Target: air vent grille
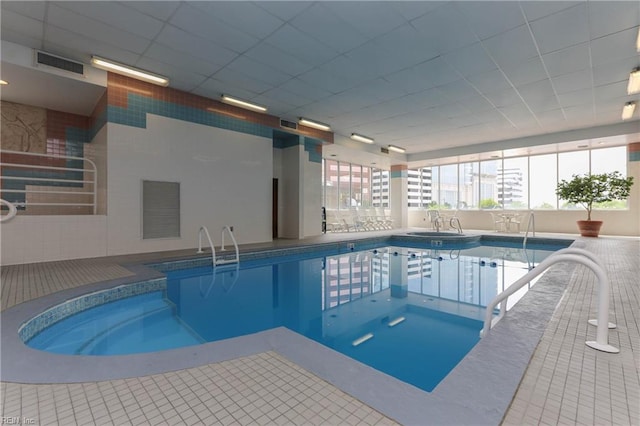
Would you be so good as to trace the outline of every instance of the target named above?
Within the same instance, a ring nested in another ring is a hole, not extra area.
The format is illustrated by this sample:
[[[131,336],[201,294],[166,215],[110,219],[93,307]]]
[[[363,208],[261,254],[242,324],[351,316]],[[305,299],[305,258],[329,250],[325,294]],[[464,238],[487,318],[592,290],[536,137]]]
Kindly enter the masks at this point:
[[[84,64],[76,62],[56,56],[46,53],[38,51],[36,54],[36,60],[38,65],[44,65],[80,75],[84,75]]]
[[[281,127],[290,129],[297,130],[298,126],[297,123],[282,119],[280,119],[280,125]]]
[[[389,154],[389,150],[386,148],[385,147],[381,147],[381,153],[388,154]]]

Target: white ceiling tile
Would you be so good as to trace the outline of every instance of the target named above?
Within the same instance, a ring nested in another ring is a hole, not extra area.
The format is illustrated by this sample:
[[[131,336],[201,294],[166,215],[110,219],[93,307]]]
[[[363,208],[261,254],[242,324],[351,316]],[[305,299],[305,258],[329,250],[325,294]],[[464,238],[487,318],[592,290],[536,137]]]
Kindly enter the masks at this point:
[[[162,21],[135,10],[123,4],[97,1],[80,1],[72,3],[64,2],[55,3],[66,9],[70,9],[74,12],[107,25],[150,40],[154,38],[159,32],[163,25]]]
[[[508,64],[502,67],[503,72],[506,74],[508,79],[516,86],[536,82],[548,78],[547,73],[540,58],[536,57],[529,60]]]
[[[231,27],[221,20],[208,15],[186,3],[181,6],[171,18],[169,22],[176,27],[179,28],[193,36],[204,39],[210,42],[235,52],[242,53],[258,43],[257,38]]]
[[[519,128],[526,128],[530,127],[534,117],[528,107],[522,103],[514,104],[507,107],[499,108],[503,114],[507,117],[509,121]]]
[[[271,105],[273,104],[273,100],[277,101],[276,103],[281,109],[285,108],[288,110],[301,107],[312,102],[313,100],[288,91],[280,87],[278,87],[267,91],[251,100],[266,105],[271,111]]]
[[[381,135],[384,141],[399,140],[418,151],[439,147],[471,144],[619,122],[621,103],[630,98],[626,94],[626,77],[631,67],[640,65],[635,45],[640,17],[640,2],[560,1],[490,2],[211,2],[13,2],[1,1],[2,40],[40,48],[71,59],[84,60],[95,54],[168,75],[174,88],[217,99],[222,91],[269,106],[270,113],[293,118],[305,114],[320,120],[331,120],[337,135],[347,135],[358,127]],[[522,17],[527,17],[545,58],[540,58]],[[46,16],[53,21],[45,25],[45,31],[23,19],[42,19]],[[496,106],[503,107],[517,128],[506,117]],[[559,113],[565,112],[567,123],[561,121]],[[165,24],[154,39],[160,21]],[[172,19],[184,29],[165,22]],[[512,83],[522,94],[508,86]],[[553,79],[548,82],[547,68]]]
[[[627,99],[627,89],[628,81],[623,81],[619,82],[595,87],[594,92],[596,103],[600,101],[606,100],[621,99]]]
[[[518,2],[501,1],[489,2],[479,2],[467,1],[465,2],[456,2],[455,4],[458,10],[466,16],[469,24],[478,37],[482,40],[526,24]]]
[[[591,65],[591,58],[587,42],[579,45],[574,46],[543,55],[543,61],[550,76],[552,77],[575,72],[580,70],[589,69]]]
[[[585,42],[589,40],[587,12],[585,2],[581,4],[540,19],[531,23],[531,29],[541,54],[547,53]]]
[[[605,63],[634,56],[638,56],[636,49],[636,42],[638,34],[638,28],[633,28],[593,40],[591,43],[591,50],[593,66],[598,66]]]
[[[331,75],[341,80],[342,84],[334,86],[336,93],[358,85],[363,82],[370,81],[380,76],[381,70],[370,63],[365,63],[355,60],[348,56],[337,56],[336,58],[317,68],[317,70]],[[342,86],[342,90],[338,89]]]
[[[330,60],[336,56],[337,52],[316,40],[298,30],[289,24],[285,24],[274,33],[267,37],[264,41],[285,52],[293,56],[302,62],[316,66],[324,63]]]
[[[195,57],[183,51],[173,49],[158,43],[153,43],[145,53],[144,58],[164,63],[176,68],[184,69],[188,72],[199,75],[210,76],[222,68],[222,65],[213,63],[201,58]]]
[[[243,73],[247,76],[274,86],[279,86],[292,78],[292,76],[243,56],[240,56],[226,67],[230,70]]]
[[[515,89],[511,89],[496,90],[484,93],[484,95],[490,101],[497,107],[506,107],[515,104],[522,103],[522,99],[519,94]]]
[[[2,20],[4,25],[5,21],[4,12],[10,11],[20,15],[41,21],[44,21],[46,10],[46,2],[39,2],[31,1],[33,2],[17,1],[2,1]]]
[[[630,29],[637,27],[640,23],[640,1],[593,1],[588,3],[590,33],[592,39],[619,32],[621,28]]]
[[[521,62],[538,56],[539,55],[530,32],[526,25],[521,26],[485,40],[482,43],[495,62],[501,66]]]
[[[263,42],[255,46],[245,53],[244,55],[259,62],[292,75],[298,75],[310,70],[313,66],[303,62],[288,53],[281,50],[267,43]]]
[[[589,89],[593,88],[593,78],[592,71],[589,69],[566,74],[552,78],[552,82],[557,94],[561,94],[578,90]]]
[[[268,12],[258,3],[243,1],[198,1],[192,3],[194,7],[203,11],[211,17],[224,16],[224,22],[234,28],[258,38],[266,37],[282,25],[285,21]]]
[[[488,91],[506,89],[513,87],[505,77],[501,70],[493,70],[488,72],[476,74],[467,77],[468,81],[481,93]]]
[[[336,94],[355,86],[359,83],[358,79],[354,76],[348,81],[329,72],[318,68],[315,68],[310,71],[300,75],[297,78],[307,83],[327,90],[334,94]]]
[[[525,102],[534,112],[545,111],[559,108],[560,106],[556,98],[556,96],[552,86],[549,80],[544,80],[519,87],[517,89]]]
[[[23,32],[10,29],[3,26],[0,28],[0,32],[2,41],[6,41],[30,48],[39,49],[45,49],[42,36],[34,36],[26,34]],[[73,55],[73,51],[71,54]]]
[[[386,57],[388,61],[395,64],[394,69],[401,69],[410,66],[415,65],[434,58],[439,55],[438,50],[431,41],[424,38],[410,25],[403,25],[375,39],[374,43],[381,51],[380,53]]]
[[[254,3],[265,10],[272,15],[284,21],[288,21],[293,18],[313,4],[313,2],[297,1],[259,1]]]
[[[120,2],[124,5],[139,11],[147,15],[163,21],[165,21],[171,17],[180,4],[180,1],[169,1],[162,0],[160,1],[126,1]]]
[[[77,13],[58,7],[54,5],[50,5],[48,10],[47,19],[47,23],[62,29],[67,29],[74,33],[103,43],[121,47],[135,53],[143,53],[150,43],[148,39],[129,33],[123,31],[96,20],[89,19]]]
[[[44,29],[43,22],[41,21],[25,15],[18,14],[10,10],[3,10],[1,16],[0,32],[2,35],[2,40],[12,41],[8,34],[20,34],[20,37],[38,41],[38,46],[31,45],[28,47],[39,47],[44,33]]]
[[[335,15],[340,17],[351,27],[367,38],[373,38],[384,34],[405,23],[406,20],[396,6],[396,2],[387,2],[383,1],[377,2],[351,1],[346,2],[334,1],[321,2],[324,6],[333,11]],[[331,28],[332,32],[336,28],[332,24]]]
[[[437,88],[444,93],[446,98],[453,102],[461,101],[470,96],[474,96],[478,94],[478,93],[470,84],[463,80],[462,80],[440,86]]]
[[[594,94],[592,89],[582,89],[574,91],[563,93],[558,94],[558,98],[560,105],[564,108],[572,107],[580,105],[592,105],[594,100]]]
[[[321,2],[315,4],[295,17],[290,22],[295,28],[329,47],[336,52],[344,53],[366,42],[367,38],[361,34],[338,16],[334,13]]]
[[[443,55],[443,59],[452,67],[465,77],[475,74],[497,69],[497,66],[484,49],[481,43],[479,42],[472,45],[457,49],[447,54]]]
[[[312,100],[318,100],[329,97],[332,93],[320,87],[312,85],[298,78],[294,78],[282,84],[280,87],[286,90],[299,96],[308,98]]]
[[[166,25],[156,39],[156,41],[175,50],[182,51],[190,55],[221,65],[226,65],[238,56],[235,52],[210,42],[206,40],[192,35],[176,27],[170,25]]]
[[[412,93],[419,92],[432,87],[442,85],[456,81],[462,78],[446,61],[439,57],[385,76],[384,78],[402,88],[405,93]]]
[[[233,87],[241,87],[252,93],[260,94],[275,87],[268,83],[256,80],[245,74],[241,73],[236,70],[232,70],[227,68],[224,68],[214,73],[213,78],[223,84]]]
[[[464,17],[455,7],[454,3],[448,3],[433,11],[410,22],[427,40],[432,40],[436,42],[440,53],[446,53],[472,44],[477,42],[478,38],[470,28]]]
[[[597,86],[605,85],[625,81],[623,82],[628,82],[630,71],[636,67],[637,67],[640,62],[640,57],[633,57],[606,64],[594,67],[593,70],[593,75],[594,85]]]
[[[415,19],[440,7],[446,3],[446,1],[406,1],[404,2],[391,2],[391,4],[405,19],[410,20]]]
[[[531,0],[527,1],[521,1],[520,4],[525,14],[528,21],[533,21],[573,7],[581,3],[580,1],[554,1],[556,0],[548,1]]]

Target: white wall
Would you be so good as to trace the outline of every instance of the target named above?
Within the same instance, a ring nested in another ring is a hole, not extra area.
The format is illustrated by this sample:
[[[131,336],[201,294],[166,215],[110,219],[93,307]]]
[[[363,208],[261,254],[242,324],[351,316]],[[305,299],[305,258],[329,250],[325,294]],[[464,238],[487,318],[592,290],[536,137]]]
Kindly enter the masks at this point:
[[[108,255],[192,248],[196,246],[199,226],[207,226],[216,245],[220,245],[220,229],[226,225],[233,226],[238,244],[271,241],[271,187],[273,168],[271,139],[231,131],[148,114],[146,130],[108,122],[108,232],[107,251]],[[142,180],[181,182],[181,238],[142,240],[141,195]]]
[[[300,160],[301,164],[301,180],[300,197],[302,204],[301,208],[302,224],[302,237],[316,236],[322,234],[322,216],[321,212],[322,204],[322,164],[320,163],[309,161],[309,153],[302,147]]]
[[[105,256],[106,252],[106,215],[79,215],[57,216],[40,215],[30,216],[19,215],[11,220],[0,225],[0,231],[1,251],[0,264],[5,265]]]
[[[282,226],[279,226],[279,237],[284,238],[299,238],[301,222],[300,217],[300,194],[303,189],[300,182],[300,152],[303,148],[299,145],[281,149],[281,173],[279,199],[279,203],[282,208],[279,213],[283,218]]]

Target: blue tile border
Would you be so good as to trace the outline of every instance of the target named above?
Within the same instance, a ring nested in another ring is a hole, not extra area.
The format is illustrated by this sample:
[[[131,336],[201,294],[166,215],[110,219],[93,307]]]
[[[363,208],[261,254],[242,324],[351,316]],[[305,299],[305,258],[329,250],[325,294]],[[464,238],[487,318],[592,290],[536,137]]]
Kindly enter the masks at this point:
[[[166,290],[166,278],[161,278],[124,285],[113,288],[87,294],[66,301],[50,308],[28,321],[21,325],[18,330],[18,334],[25,343],[34,336],[46,328],[68,317],[96,306],[137,295],[143,294],[156,291],[162,291]]]

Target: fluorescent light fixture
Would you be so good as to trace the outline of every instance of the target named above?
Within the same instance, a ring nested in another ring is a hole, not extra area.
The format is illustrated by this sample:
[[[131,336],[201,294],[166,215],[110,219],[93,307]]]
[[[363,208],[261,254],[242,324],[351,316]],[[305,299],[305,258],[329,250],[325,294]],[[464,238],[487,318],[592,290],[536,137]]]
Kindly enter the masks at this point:
[[[366,136],[360,135],[356,133],[352,133],[350,137],[352,139],[361,142],[369,144],[373,144],[375,140]]]
[[[400,153],[404,153],[406,150],[404,148],[393,145],[388,145],[388,149],[391,151],[397,152]]]
[[[631,119],[633,115],[635,110],[636,104],[635,102],[628,102],[624,105],[622,113],[622,120],[626,120]]]
[[[222,102],[233,105],[252,110],[260,112],[266,112],[267,108],[262,106],[245,101],[222,94],[221,98]]]
[[[307,119],[308,118],[300,117],[298,122],[303,125],[315,128],[321,130],[328,131],[330,130],[330,126],[326,124]]]
[[[105,59],[96,56],[92,56],[91,61],[92,65],[98,68],[102,69],[151,83],[165,87],[169,85],[169,81],[167,78],[121,64]]]
[[[8,85],[8,82],[4,80],[0,80],[0,85]]]
[[[640,93],[640,68],[635,68],[630,74],[628,86],[627,90],[628,94],[629,95],[633,94]]]

